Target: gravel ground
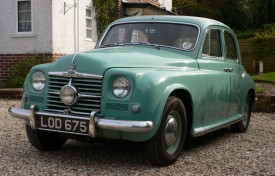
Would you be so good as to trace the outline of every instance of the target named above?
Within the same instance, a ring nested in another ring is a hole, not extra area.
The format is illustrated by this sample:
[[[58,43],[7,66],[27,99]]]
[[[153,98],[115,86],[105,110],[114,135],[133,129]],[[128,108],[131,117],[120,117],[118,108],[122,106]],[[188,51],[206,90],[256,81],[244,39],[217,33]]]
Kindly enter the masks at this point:
[[[0,100],[0,176],[11,175],[275,175],[275,114],[253,113],[249,129],[245,134],[239,134],[233,133],[228,129],[224,129],[205,136],[190,140],[186,146],[181,156],[175,164],[167,167],[152,167],[144,155],[142,144],[130,143],[101,143],[89,144],[77,142],[73,140],[68,141],[61,150],[50,152],[41,152],[32,147],[28,141],[25,131],[23,121],[17,119],[13,119],[8,115],[7,110],[10,105],[14,104],[18,105],[19,101],[5,100]]]

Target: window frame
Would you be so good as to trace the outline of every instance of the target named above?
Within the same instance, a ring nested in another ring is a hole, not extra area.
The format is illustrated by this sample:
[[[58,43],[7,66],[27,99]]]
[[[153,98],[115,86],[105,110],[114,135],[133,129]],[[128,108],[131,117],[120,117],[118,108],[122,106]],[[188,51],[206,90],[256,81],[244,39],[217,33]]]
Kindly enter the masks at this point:
[[[94,23],[93,18],[94,11],[93,7],[87,6],[86,5],[85,14],[85,39],[91,41],[93,41],[93,27]],[[91,24],[91,26],[89,29],[87,25],[87,20],[90,20]],[[90,18],[88,15],[87,17],[87,15],[87,10],[90,10],[91,14]],[[89,38],[87,34],[88,34],[87,31],[88,29],[91,33],[91,37]]]
[[[32,35],[34,32],[34,27],[33,12],[33,0],[15,0],[15,7],[16,9],[15,13],[16,17],[16,22],[15,26],[16,25],[15,27],[16,31],[15,33],[18,35]],[[26,31],[22,32],[19,32],[18,25],[19,25],[18,12],[18,2],[22,2],[20,1],[29,1],[31,6],[31,31],[25,32]]]
[[[211,27],[206,30],[204,35],[203,38],[201,46],[200,55],[201,58],[213,59],[218,60],[224,60],[223,43],[223,30],[222,30],[218,27],[213,27],[213,28]],[[210,32],[209,48],[210,50],[211,41],[210,43],[211,39],[211,32],[212,30],[216,30],[219,31],[220,48],[221,56],[216,56],[204,55],[203,53],[203,49],[207,34]]]
[[[226,54],[224,54],[227,61],[238,62],[240,61],[240,55],[238,51],[238,43],[236,38],[231,31],[224,29],[223,33],[224,49],[224,53]],[[236,52],[236,56],[237,58],[236,59],[228,58],[227,55],[227,47],[225,37],[225,33],[228,33],[233,40],[234,44],[235,52]]]
[[[191,23],[172,22],[162,21],[151,22],[149,21],[126,21],[124,22],[117,23],[113,25],[109,25],[107,29],[106,29],[98,43],[97,42],[96,48],[100,48],[103,45],[105,45],[105,40],[106,40],[110,41],[109,36],[110,38],[109,34],[112,29],[113,28],[117,26],[124,25],[137,24],[142,23],[147,24],[164,24],[179,25],[183,25],[193,27],[197,30],[196,36],[196,39],[191,49],[185,49],[177,48],[171,45],[171,46],[168,45],[158,44],[158,46],[162,46],[164,47],[176,49],[181,51],[190,52],[194,51],[199,45],[199,38],[201,34],[201,29],[198,25]]]

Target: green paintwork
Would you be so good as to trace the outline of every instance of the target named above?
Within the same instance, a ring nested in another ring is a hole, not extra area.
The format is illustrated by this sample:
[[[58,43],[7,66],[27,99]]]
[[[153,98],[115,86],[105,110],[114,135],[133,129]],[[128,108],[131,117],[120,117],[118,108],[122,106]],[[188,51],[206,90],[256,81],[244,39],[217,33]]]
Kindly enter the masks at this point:
[[[253,81],[240,64],[240,55],[238,49],[238,61],[230,61],[223,57],[219,59],[211,58],[206,58],[201,56],[202,44],[205,33],[209,26],[229,31],[235,36],[229,27],[219,22],[208,19],[193,17],[167,16],[144,16],[146,17],[126,18],[115,21],[111,26],[122,23],[143,21],[141,22],[166,22],[190,24],[194,24],[199,27],[200,31],[197,46],[191,51],[186,51],[170,48],[160,46],[159,49],[154,46],[140,45],[118,46],[106,48],[100,48],[101,39],[95,50],[74,55],[69,55],[59,59],[55,63],[39,65],[32,68],[26,79],[24,86],[24,92],[29,96],[35,96],[42,97],[36,102],[30,102],[22,103],[22,107],[29,109],[31,104],[37,105],[41,111],[46,108],[47,95],[45,89],[37,92],[31,87],[31,77],[34,72],[39,71],[43,72],[47,76],[47,72],[67,72],[70,65],[74,57],[77,72],[94,74],[103,76],[103,85],[100,114],[104,117],[123,120],[152,121],[154,125],[153,131],[146,133],[138,133],[107,131],[98,130],[99,137],[119,139],[124,139],[134,141],[144,141],[149,139],[154,136],[157,131],[160,124],[164,107],[167,99],[175,91],[180,91],[190,97],[190,101],[191,107],[185,107],[190,109],[190,113],[188,117],[192,122],[190,130],[192,135],[198,131],[210,129],[225,124],[230,121],[240,118],[242,114],[246,97],[249,91],[255,94],[255,86]],[[127,97],[120,99],[115,97],[112,92],[112,81],[118,76],[122,76],[128,79],[131,85],[131,92]],[[141,107],[141,111],[137,113],[131,112],[131,106],[138,103]],[[234,71],[230,73],[223,71],[227,67],[232,67]],[[182,102],[188,101],[182,98]],[[226,52],[223,45],[223,52]],[[122,108],[112,108],[113,106]]]

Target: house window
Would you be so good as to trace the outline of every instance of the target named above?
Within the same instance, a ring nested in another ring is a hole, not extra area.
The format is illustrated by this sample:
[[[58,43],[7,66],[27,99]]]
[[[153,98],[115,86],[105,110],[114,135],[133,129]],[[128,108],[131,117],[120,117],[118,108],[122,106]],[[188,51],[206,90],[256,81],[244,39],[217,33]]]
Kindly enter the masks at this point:
[[[87,8],[86,11],[86,38],[91,39],[92,39],[92,10],[91,8]]]
[[[17,0],[17,32],[20,33],[27,33],[32,32],[32,7],[31,0]]]

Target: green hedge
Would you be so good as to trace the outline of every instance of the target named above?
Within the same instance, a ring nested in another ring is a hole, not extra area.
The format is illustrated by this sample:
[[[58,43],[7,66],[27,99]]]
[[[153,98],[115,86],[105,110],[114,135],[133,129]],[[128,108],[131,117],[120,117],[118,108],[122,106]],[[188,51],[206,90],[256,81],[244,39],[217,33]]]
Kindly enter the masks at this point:
[[[12,73],[8,80],[7,86],[10,88],[19,88],[23,87],[24,82],[25,78],[32,67],[39,64],[52,62],[53,59],[46,56],[35,54],[30,54],[24,59],[23,59],[15,64],[12,68]]]

